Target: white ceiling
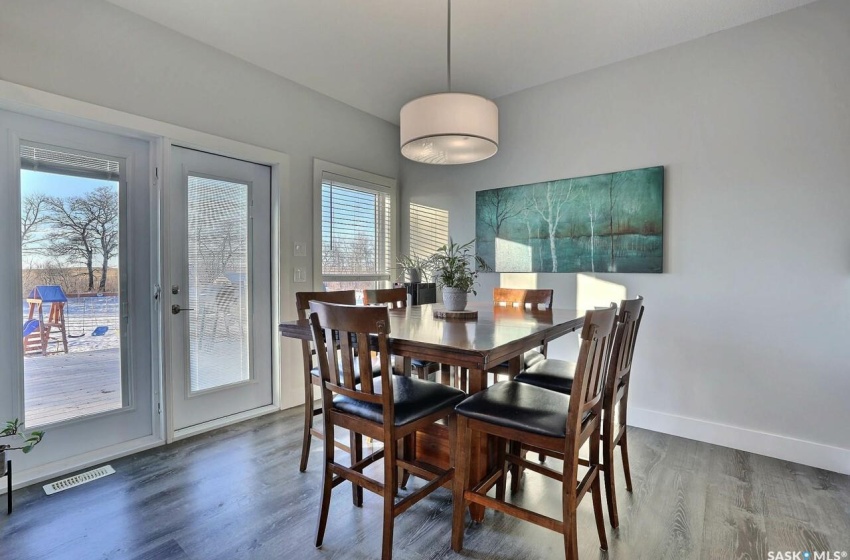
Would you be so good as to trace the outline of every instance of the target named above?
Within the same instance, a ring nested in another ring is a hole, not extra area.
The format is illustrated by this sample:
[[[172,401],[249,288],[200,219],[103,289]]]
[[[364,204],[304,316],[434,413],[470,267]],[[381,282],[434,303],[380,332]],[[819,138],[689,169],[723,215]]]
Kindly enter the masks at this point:
[[[385,120],[396,123],[402,104],[423,94],[446,91],[446,0],[107,0],[116,5]],[[815,0],[454,0],[452,4],[452,62],[453,90],[470,92],[494,98],[681,43],[809,3]]]

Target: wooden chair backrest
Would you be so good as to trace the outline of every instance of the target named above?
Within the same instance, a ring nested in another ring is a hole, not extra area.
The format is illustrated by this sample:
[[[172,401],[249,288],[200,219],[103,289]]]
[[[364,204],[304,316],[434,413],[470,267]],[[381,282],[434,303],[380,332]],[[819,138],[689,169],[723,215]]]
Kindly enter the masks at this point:
[[[316,301],[352,305],[356,304],[356,293],[353,289],[344,291],[320,292],[296,292],[296,304],[297,316],[299,320],[307,319],[309,314],[310,306],[310,301]],[[313,349],[310,341],[301,340],[302,356],[302,360],[305,378],[305,382],[309,385],[314,382],[310,372],[313,367]]]
[[[614,338],[609,361],[606,385],[611,389],[617,389],[621,384],[628,383],[629,379],[637,336],[644,310],[643,297],[639,296],[631,300],[622,300],[616,322],[623,325],[621,336]]]
[[[316,292],[296,292],[296,304],[297,316],[299,320],[308,318],[311,301],[316,301],[341,304],[356,305],[356,294],[355,290],[344,290],[346,291]]]
[[[393,395],[388,338],[390,324],[387,306],[354,306],[313,301],[310,305],[311,311],[310,319],[313,338],[317,351],[322,383],[324,406],[332,402],[332,394],[343,395],[357,400],[383,405],[384,426],[389,426],[394,415]],[[374,379],[371,352],[377,351],[382,376]],[[325,340],[338,340],[338,349],[326,344]],[[370,344],[370,338],[376,334],[377,345]],[[355,374],[359,374],[359,384],[355,382]],[[342,372],[341,378],[334,372]]]
[[[633,300],[622,300],[617,318],[617,331],[612,343],[606,377],[605,396],[605,431],[610,430],[614,434],[618,433],[614,426],[616,422],[624,427],[626,415],[625,407],[636,340],[642,318],[644,312],[643,297],[639,296]],[[616,406],[621,399],[624,401],[618,414],[614,414]]]
[[[567,418],[565,458],[578,457],[578,452],[587,437],[600,437],[599,431],[607,361],[612,335],[616,336],[615,325],[617,307],[613,304],[608,308],[587,311],[580,338],[581,342],[572,388]]]
[[[407,290],[403,287],[398,288],[382,289],[363,289],[363,301],[365,305],[385,305],[391,309],[402,309],[407,307]]]
[[[522,307],[529,306],[533,308],[537,308],[541,306],[545,309],[552,309],[554,291],[550,289],[524,289],[502,288],[494,288],[493,293],[493,299],[495,304],[503,304],[507,306],[511,306]]]

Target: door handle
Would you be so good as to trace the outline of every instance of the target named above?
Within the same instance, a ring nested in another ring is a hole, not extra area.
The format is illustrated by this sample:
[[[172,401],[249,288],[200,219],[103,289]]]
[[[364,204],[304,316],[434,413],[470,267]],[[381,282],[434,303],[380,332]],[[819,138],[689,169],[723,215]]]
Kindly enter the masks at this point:
[[[174,304],[171,306],[171,310],[172,314],[176,315],[180,313],[182,311],[186,311],[195,310],[191,308],[181,308],[179,304]]]

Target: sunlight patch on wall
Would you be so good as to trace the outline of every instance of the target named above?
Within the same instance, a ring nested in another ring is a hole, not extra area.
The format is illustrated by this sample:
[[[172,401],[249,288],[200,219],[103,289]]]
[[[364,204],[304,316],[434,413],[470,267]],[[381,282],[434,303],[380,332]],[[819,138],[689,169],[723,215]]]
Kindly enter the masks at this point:
[[[500,273],[499,278],[499,286],[505,288],[528,289],[537,289],[538,285],[538,273]]]
[[[532,271],[532,248],[528,245],[496,237],[495,242],[496,251],[495,264],[495,270]]]
[[[627,290],[625,286],[617,283],[598,279],[592,276],[584,274],[577,274],[576,293],[576,304],[578,309],[592,309],[595,307],[607,307],[612,302],[619,304],[620,301],[627,298]]]

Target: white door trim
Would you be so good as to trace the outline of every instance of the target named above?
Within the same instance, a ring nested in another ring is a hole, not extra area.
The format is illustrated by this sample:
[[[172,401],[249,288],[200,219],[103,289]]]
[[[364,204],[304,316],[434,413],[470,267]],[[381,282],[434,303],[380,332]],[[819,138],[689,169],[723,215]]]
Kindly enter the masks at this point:
[[[81,101],[6,81],[0,79],[0,108],[28,115],[51,119],[60,122],[150,140],[152,145],[151,176],[156,183],[156,192],[161,194],[172,142],[185,147],[266,165],[272,168],[272,286],[277,286],[272,295],[272,324],[268,327],[276,332],[281,317],[295,316],[294,303],[286,295],[292,293],[289,275],[281,273],[291,267],[290,256],[282,249],[284,239],[291,239],[287,221],[282,218],[283,209],[288,207],[290,178],[289,157],[287,153],[249,144]],[[176,440],[168,409],[170,397],[165,391],[163,361],[166,349],[159,347],[158,372],[154,381],[154,392],[159,395],[158,402],[153,403],[154,408],[163,405],[163,414],[155,415],[154,435],[162,442],[171,442]],[[272,347],[273,387],[273,410],[279,410],[281,405],[281,346],[279,337],[275,335]],[[158,331],[153,334],[165,341],[168,333]],[[196,426],[200,431],[220,426]],[[168,325],[162,319],[163,311],[160,306],[160,325]],[[242,420],[231,417],[231,423]],[[163,240],[159,239],[160,255]],[[161,224],[156,223],[157,232]]]

